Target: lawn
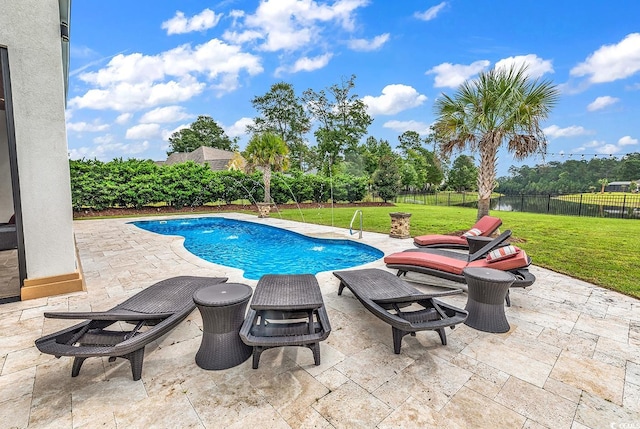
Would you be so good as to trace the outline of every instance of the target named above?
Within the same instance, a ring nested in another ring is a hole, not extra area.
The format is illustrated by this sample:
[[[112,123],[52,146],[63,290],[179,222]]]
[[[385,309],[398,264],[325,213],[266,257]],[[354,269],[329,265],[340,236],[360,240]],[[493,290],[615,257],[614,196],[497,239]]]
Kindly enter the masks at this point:
[[[638,247],[640,232],[640,220],[581,217],[495,211],[491,213],[503,220],[502,230],[511,229],[518,246],[526,250],[536,265],[636,297],[640,298],[640,253]],[[411,236],[434,233],[451,233],[468,229],[475,221],[477,211],[475,209],[407,204],[398,204],[394,207],[362,207],[364,230],[382,233],[389,233],[391,211],[411,213]],[[348,228],[354,214],[355,208],[336,208],[332,210],[330,206],[313,209],[288,209],[281,212],[282,218],[301,221],[301,211],[306,222]],[[278,217],[278,213],[272,213],[272,217]]]

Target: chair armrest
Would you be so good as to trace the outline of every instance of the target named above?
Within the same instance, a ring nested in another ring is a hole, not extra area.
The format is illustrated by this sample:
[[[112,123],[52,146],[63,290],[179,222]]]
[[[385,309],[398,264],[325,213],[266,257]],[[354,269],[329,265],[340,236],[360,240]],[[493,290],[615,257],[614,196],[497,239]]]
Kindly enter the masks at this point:
[[[462,289],[453,289],[446,291],[427,294],[420,294],[410,295],[399,297],[376,299],[372,299],[375,303],[382,304],[391,304],[412,303],[424,300],[428,300],[432,299],[436,297],[454,295],[462,293]]]
[[[72,319],[76,320],[80,319],[89,320],[118,321],[141,320],[155,320],[167,318],[175,314],[174,312],[166,313],[140,313],[128,311],[109,311],[105,312],[44,312],[44,318],[67,319]]]

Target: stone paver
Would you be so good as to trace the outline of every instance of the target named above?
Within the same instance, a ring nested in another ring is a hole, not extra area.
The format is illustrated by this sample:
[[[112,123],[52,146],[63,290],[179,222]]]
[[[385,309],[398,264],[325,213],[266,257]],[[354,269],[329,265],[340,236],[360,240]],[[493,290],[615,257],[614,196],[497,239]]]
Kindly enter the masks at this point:
[[[128,361],[89,358],[77,378],[70,377],[72,359],[41,355],[33,346],[34,339],[72,324],[68,321],[42,318],[45,311],[96,311],[110,308],[145,287],[164,278],[181,275],[220,276],[255,287],[256,281],[244,279],[240,270],[206,262],[184,250],[182,238],[149,233],[129,224],[131,218],[75,222],[74,226],[87,292],[0,305],[0,425],[19,428],[136,427],[243,428],[247,427],[388,428],[402,427],[485,428],[566,428],[637,427],[640,417],[640,301],[537,267],[530,269],[538,277],[533,287],[511,291],[512,307],[505,309],[512,329],[503,335],[480,332],[463,325],[447,331],[448,346],[442,346],[436,333],[428,331],[405,337],[400,356],[393,353],[390,327],[366,311],[347,290],[343,296],[337,296],[338,280],[329,272],[317,274],[333,330],[328,339],[321,344],[322,365],[315,366],[308,348],[289,347],[265,351],[258,370],[251,369],[251,360],[225,371],[204,371],[193,362],[201,340],[202,320],[197,310],[173,331],[146,347],[142,379],[133,382]],[[344,229],[238,214],[224,214],[232,218],[267,224],[318,237],[351,238]],[[364,232],[362,241],[389,253],[412,247],[412,240]],[[465,307],[466,294],[441,298],[450,304]],[[385,269],[381,260],[366,266]],[[426,280],[412,273],[410,279]]]

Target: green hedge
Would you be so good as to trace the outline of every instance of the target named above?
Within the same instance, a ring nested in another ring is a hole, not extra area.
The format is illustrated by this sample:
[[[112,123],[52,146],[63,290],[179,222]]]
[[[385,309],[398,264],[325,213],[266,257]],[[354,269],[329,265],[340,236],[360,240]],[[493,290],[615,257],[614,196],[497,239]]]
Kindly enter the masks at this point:
[[[261,173],[247,174],[237,171],[211,171],[208,166],[188,162],[165,166],[158,166],[153,161],[129,159],[129,160],[116,159],[106,163],[96,160],[70,160],[70,168],[73,208],[77,211],[90,208],[96,210],[114,207],[140,207],[163,203],[176,207],[190,206],[195,207],[210,203],[229,203],[239,200],[248,200],[252,203],[262,201],[264,197],[264,188]],[[275,204],[284,204],[290,202],[311,202],[324,203],[330,200],[333,186],[333,200],[353,202],[364,200],[367,190],[367,178],[342,175],[331,178],[318,175],[296,173],[292,176],[274,172],[271,184],[271,194]]]

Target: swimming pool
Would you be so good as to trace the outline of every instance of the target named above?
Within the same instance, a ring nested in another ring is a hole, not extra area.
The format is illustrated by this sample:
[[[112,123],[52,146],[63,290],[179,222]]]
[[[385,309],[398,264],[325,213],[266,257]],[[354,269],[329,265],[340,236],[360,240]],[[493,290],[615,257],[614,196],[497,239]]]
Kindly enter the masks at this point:
[[[207,261],[244,270],[244,278],[256,280],[265,274],[316,274],[323,271],[344,269],[375,261],[384,256],[382,251],[367,245],[344,239],[326,239],[309,237],[279,228],[255,223],[217,217],[203,217],[162,221],[139,221],[131,223],[142,229],[165,235],[176,235],[185,237],[184,247],[193,254]]]

